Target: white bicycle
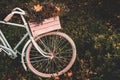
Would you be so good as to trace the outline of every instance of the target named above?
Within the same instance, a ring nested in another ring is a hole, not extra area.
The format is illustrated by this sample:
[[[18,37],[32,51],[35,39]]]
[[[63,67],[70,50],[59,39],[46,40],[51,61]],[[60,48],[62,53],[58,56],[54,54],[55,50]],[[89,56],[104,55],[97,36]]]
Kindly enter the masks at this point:
[[[0,31],[0,51],[4,51],[10,58],[15,59],[19,53],[20,55],[21,53],[21,61],[23,66],[26,71],[29,70],[30,70],[35,74],[42,77],[51,77],[58,76],[66,72],[71,68],[75,61],[76,57],[76,47],[73,41],[69,36],[64,33],[56,31],[56,30],[61,29],[60,23],[59,21],[59,17],[47,19],[42,23],[44,24],[38,24],[30,23],[25,19],[24,15],[26,14],[25,11],[19,8],[14,8],[11,12],[11,13],[6,16],[5,19],[0,21],[1,25],[2,24],[12,25],[18,27],[25,28],[26,32],[26,33],[18,43],[15,47],[11,47],[8,40],[5,37],[1,30]],[[21,18],[23,22],[23,24],[14,23],[10,22],[11,18],[16,14],[21,16]],[[21,52],[18,51],[18,49],[23,42],[23,41],[27,39],[29,36],[29,39],[25,44]]]

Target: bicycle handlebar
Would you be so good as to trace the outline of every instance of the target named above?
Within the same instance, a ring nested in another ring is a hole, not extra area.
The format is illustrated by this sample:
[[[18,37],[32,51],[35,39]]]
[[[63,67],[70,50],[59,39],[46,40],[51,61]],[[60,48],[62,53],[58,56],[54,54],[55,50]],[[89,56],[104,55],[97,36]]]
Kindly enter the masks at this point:
[[[11,13],[9,14],[5,17],[4,21],[8,22],[10,20],[14,14]]]
[[[13,11],[18,11],[22,13],[23,14],[25,14],[25,11],[20,8],[17,7],[12,10]]]
[[[25,11],[19,8],[14,8],[11,13],[6,16],[4,20],[4,21],[8,22],[13,16],[14,14],[25,15]]]

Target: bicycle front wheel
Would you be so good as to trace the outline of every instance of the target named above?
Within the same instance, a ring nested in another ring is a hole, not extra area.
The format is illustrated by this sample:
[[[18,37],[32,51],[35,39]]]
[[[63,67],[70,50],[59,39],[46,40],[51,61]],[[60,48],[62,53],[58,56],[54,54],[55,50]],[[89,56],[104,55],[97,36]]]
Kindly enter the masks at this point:
[[[46,77],[51,77],[58,76],[68,71],[72,66],[73,65],[76,58],[76,49],[75,45],[73,41],[69,36],[64,33],[60,32],[52,32],[48,33],[41,35],[36,38],[35,39],[35,40],[41,49],[46,52],[50,55],[52,56],[50,58],[42,56],[35,48],[32,43],[29,44],[27,49],[26,58],[27,64],[29,69],[34,73],[39,76]]]

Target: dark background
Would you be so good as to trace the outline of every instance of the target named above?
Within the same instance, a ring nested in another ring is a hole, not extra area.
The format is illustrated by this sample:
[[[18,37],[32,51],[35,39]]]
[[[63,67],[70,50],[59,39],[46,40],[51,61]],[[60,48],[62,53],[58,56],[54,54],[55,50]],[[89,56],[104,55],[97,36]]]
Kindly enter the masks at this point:
[[[77,47],[77,58],[75,63],[71,69],[70,71],[74,74],[70,77],[67,76],[67,72],[65,75],[60,76],[60,80],[120,80],[120,29],[120,0],[37,0],[38,1],[42,2],[46,2],[50,1],[54,3],[67,5],[66,6],[71,10],[69,12],[62,16],[60,16],[61,24],[63,28],[63,30],[62,31],[68,34],[74,40]],[[30,72],[25,72],[20,62],[20,59],[18,58],[14,60],[11,59],[6,56],[3,56],[3,53],[0,53],[0,79],[3,80],[9,80],[7,79],[16,80],[49,80],[51,79],[37,78],[39,77],[34,75]],[[35,2],[36,0],[1,0],[0,3],[0,15],[1,19],[13,9],[13,8],[18,7],[23,7],[23,4],[28,3],[32,1]],[[4,32],[6,35],[9,31],[7,38],[9,38],[10,42],[14,45],[13,41],[15,41],[20,37],[23,32],[21,29],[15,28],[8,28],[6,31],[6,28]],[[15,37],[15,39],[12,38]]]

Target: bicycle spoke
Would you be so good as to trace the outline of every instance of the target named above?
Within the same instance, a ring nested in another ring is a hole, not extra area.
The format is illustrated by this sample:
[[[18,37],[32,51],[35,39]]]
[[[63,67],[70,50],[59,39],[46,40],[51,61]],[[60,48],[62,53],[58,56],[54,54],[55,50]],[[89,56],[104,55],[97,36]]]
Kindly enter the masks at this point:
[[[43,56],[38,56],[40,57],[36,56],[38,57],[34,56],[35,57],[32,56],[31,60],[36,59],[40,59],[45,57]]]
[[[59,65],[58,67],[58,62],[57,62],[54,60],[53,60],[56,66],[56,70],[57,69],[55,72],[60,70]]]
[[[47,40],[41,40],[40,38],[39,42],[40,40],[39,44],[41,44],[44,48],[44,49],[48,51],[46,52],[50,52],[50,50],[48,46],[47,48],[46,41]]]
[[[67,44],[65,40],[64,42],[61,38],[58,44],[57,42],[57,45],[55,51],[62,51],[68,44],[68,42]]]
[[[56,55],[60,54],[58,55],[63,54],[69,55],[68,54],[72,53],[72,49],[70,49],[66,50],[59,51],[54,55],[58,56]]]
[[[40,59],[42,60],[32,61],[31,62],[31,63],[40,62],[47,60],[49,59]]]
[[[41,62],[41,64],[42,68],[40,69],[42,72],[46,72],[46,66],[47,68],[46,64],[47,65],[49,61],[49,58],[48,61]]]
[[[46,68],[42,68],[46,71],[45,72],[47,71],[47,73],[49,69],[48,69],[50,62],[51,61],[48,61],[46,66],[44,67]]]
[[[67,59],[61,58],[63,57],[59,58],[61,57],[55,57],[59,60],[58,61],[64,64],[66,63],[67,65],[69,60]],[[67,62],[67,60],[68,60],[68,61]]]

